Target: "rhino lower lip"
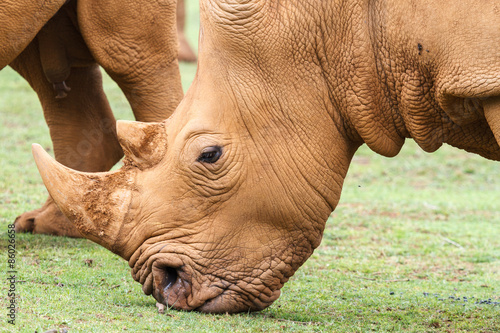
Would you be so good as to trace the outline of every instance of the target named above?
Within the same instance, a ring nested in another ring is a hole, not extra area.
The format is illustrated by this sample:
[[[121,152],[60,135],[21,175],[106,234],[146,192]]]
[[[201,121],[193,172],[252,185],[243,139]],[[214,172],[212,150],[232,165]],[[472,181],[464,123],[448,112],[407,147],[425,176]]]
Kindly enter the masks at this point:
[[[249,302],[243,301],[237,302],[237,295],[226,290],[216,296],[212,298],[208,299],[200,306],[193,310],[205,313],[227,313],[250,312],[263,310],[273,302],[267,303]]]

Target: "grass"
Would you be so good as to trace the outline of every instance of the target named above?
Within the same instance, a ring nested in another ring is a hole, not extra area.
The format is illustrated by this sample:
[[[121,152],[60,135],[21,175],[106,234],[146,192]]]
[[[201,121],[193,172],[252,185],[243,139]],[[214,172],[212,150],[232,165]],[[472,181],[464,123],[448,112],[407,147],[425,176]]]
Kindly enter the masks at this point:
[[[0,332],[38,332],[67,328],[69,332],[282,332],[500,332],[500,193],[499,164],[449,147],[444,147],[434,154],[425,154],[410,140],[397,158],[389,159],[374,154],[364,147],[356,154],[344,186],[341,202],[327,224],[322,244],[307,262],[283,288],[282,296],[270,308],[258,313],[231,315],[207,315],[174,311],[161,315],[157,313],[154,299],[144,295],[139,284],[132,279],[126,262],[90,241],[25,234],[16,234],[17,303],[19,307],[15,327],[7,324],[7,273],[2,274]],[[37,142],[49,150],[51,145],[37,98],[24,81],[8,68],[0,72],[0,241],[2,250],[7,248],[7,226],[22,212],[37,208],[45,201],[46,193],[31,156],[30,143]],[[118,119],[132,119],[131,112],[119,89],[106,77],[106,91]],[[195,44],[197,31],[196,12],[190,7],[190,38]],[[181,65],[186,88],[195,73],[195,65]],[[1,272],[7,272],[7,252],[1,251]]]

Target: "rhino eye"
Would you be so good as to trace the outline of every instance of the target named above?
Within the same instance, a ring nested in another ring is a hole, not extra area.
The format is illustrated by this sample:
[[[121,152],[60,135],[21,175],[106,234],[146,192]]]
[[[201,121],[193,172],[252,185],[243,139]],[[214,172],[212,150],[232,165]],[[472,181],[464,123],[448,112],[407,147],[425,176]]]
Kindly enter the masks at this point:
[[[197,160],[198,162],[207,163],[214,163],[219,159],[222,154],[222,148],[218,146],[211,146],[213,147],[208,147],[204,149],[200,155]]]

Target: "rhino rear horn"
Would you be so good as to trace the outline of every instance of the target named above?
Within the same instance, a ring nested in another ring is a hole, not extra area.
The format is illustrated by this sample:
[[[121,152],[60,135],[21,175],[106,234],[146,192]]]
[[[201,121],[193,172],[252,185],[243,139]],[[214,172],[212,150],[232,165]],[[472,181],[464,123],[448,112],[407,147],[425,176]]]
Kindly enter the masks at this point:
[[[167,139],[165,131],[165,123],[149,123],[119,120],[117,123],[117,130],[118,140],[124,151],[125,156],[124,165],[130,164],[142,170],[156,165],[163,157],[167,149]]]
[[[32,149],[36,164],[46,187],[55,202],[61,210],[71,221],[83,236],[101,245],[115,253],[125,258],[130,255],[122,242],[121,233],[126,232],[124,227],[132,197],[135,172],[119,170],[112,172],[90,173],[76,171],[64,166],[55,160],[38,144],[33,144]]]

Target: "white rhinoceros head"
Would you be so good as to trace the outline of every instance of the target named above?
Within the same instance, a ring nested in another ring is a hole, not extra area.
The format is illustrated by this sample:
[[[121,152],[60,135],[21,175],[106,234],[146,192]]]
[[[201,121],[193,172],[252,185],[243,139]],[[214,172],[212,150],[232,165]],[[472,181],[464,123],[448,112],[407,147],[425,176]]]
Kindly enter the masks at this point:
[[[491,20],[469,20],[469,5],[465,4],[454,11],[463,15],[464,32],[464,37],[448,39],[448,32],[440,30],[447,25],[426,25],[417,31],[413,25],[403,26],[408,12],[403,2],[370,4],[362,1],[319,1],[205,0],[200,2],[201,23],[198,71],[192,85],[174,114],[162,124],[119,123],[117,132],[126,157],[123,168],[115,172],[92,174],[72,171],[52,160],[37,146],[34,150],[38,167],[53,199],[84,235],[128,260],[135,279],[160,302],[181,309],[211,312],[233,312],[263,309],[278,298],[281,288],[320,243],[325,221],[339,200],[342,183],[355,150],[363,143],[384,156],[396,156],[407,137],[412,137],[425,151],[433,151],[446,142],[489,158],[500,159],[500,149],[484,116],[483,101],[491,95],[498,95],[498,61],[497,54],[498,30],[486,27],[483,38],[476,38],[477,23]],[[428,13],[442,14],[425,1],[410,22],[426,22]],[[500,121],[495,108],[490,108],[490,122],[498,135]],[[449,65],[464,54],[462,50],[473,50],[468,62],[455,62],[463,67]],[[478,52],[482,41],[492,49],[488,52]]]

